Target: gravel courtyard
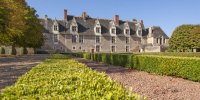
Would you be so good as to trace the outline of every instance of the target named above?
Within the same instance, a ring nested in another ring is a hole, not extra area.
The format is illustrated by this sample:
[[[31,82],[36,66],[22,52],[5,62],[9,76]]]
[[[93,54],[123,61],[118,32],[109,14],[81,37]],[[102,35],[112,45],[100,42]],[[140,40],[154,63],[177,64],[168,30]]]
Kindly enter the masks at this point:
[[[48,55],[24,55],[24,56],[8,57],[0,57],[0,91],[7,86],[9,86],[16,82],[17,78],[24,74],[31,69],[31,68],[40,63],[45,59],[50,56]]]
[[[131,89],[134,93],[138,93],[138,94],[146,96],[148,99],[159,100],[199,100],[200,98],[200,83],[187,80],[179,78],[176,78],[168,76],[162,76],[150,74],[146,72],[133,70],[128,69],[118,66],[109,65],[95,62],[93,61],[87,60],[80,58],[73,58],[76,59],[78,61],[83,63],[95,70],[102,72],[104,72],[111,78],[119,83],[124,85],[127,89]]]

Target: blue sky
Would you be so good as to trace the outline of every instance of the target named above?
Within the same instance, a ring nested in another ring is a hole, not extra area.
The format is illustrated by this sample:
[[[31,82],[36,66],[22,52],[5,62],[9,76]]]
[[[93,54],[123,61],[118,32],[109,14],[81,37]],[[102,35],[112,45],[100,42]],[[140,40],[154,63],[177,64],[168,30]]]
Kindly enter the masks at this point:
[[[63,10],[66,9],[68,10],[68,14],[71,15],[80,16],[83,11],[86,11],[89,16],[97,18],[102,18],[113,19],[114,15],[119,15],[120,19],[123,20],[127,20],[132,21],[133,17],[134,18],[138,20],[144,20],[145,27],[154,26],[160,26],[165,32],[170,37],[172,33],[175,28],[180,25],[185,24],[200,24],[200,0],[26,0],[30,6],[34,7],[37,11],[40,17],[44,17],[45,13],[46,14],[51,18],[63,19]]]

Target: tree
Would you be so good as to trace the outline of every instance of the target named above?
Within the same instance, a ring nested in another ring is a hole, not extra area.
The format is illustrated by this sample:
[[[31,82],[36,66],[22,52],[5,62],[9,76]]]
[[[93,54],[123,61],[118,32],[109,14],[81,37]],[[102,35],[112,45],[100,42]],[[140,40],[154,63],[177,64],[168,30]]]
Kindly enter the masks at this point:
[[[28,6],[27,7],[28,11],[29,11],[26,16],[26,24],[27,28],[24,33],[24,34],[21,39],[20,39],[18,43],[19,43],[20,46],[25,47],[32,47],[36,48],[41,46],[43,44],[43,40],[44,42],[42,31],[43,33],[43,27],[40,23],[40,22],[37,17],[36,12],[36,10],[35,9]]]
[[[25,17],[23,16],[27,13],[25,2],[24,0],[3,0],[1,1],[3,4],[3,8],[5,8],[7,12],[7,13],[6,17],[8,21],[6,22],[7,26],[6,25],[6,30],[5,34],[1,34],[3,35],[5,39],[4,38],[2,42],[1,43],[1,44],[6,45],[10,45],[14,46],[17,45],[16,40],[21,38],[20,37],[24,34],[23,33],[26,28],[25,21]]]
[[[8,12],[7,14],[8,9],[5,7],[5,3],[4,0],[1,0],[0,3],[0,45],[3,44],[5,44],[8,40],[6,32],[7,32],[8,20]]]
[[[200,47],[198,44],[200,43],[198,42],[200,37],[199,35],[200,31],[199,32],[200,28],[199,30],[200,27],[196,25],[182,25],[178,27],[177,27],[173,33],[171,38],[169,40],[169,44],[171,49],[175,50],[179,50],[183,52],[186,50],[190,49],[191,50],[193,48]]]
[[[0,26],[0,45],[10,45],[14,47],[16,46],[29,47],[40,47],[43,43],[43,36],[42,34],[43,28],[40,24],[40,22],[36,15],[36,13],[35,9],[34,9],[27,5],[28,4],[24,1],[26,0],[1,0],[0,3]]]
[[[200,25],[196,25],[194,29],[193,31],[192,29],[191,36],[191,41],[190,39],[191,43],[192,48],[200,48]]]

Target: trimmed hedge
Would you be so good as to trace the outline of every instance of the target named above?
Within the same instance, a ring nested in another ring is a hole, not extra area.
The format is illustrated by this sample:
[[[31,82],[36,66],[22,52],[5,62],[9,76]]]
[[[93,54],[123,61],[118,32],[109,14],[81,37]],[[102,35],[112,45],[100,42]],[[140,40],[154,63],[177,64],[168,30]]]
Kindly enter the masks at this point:
[[[156,52],[154,53],[132,53],[135,55],[151,55],[164,56],[170,56],[183,57],[200,57],[200,52]]]
[[[136,67],[132,67],[139,70],[148,71],[146,72],[151,72],[163,75],[166,75],[175,76],[191,80],[200,82],[200,58],[182,57],[171,57],[153,56],[149,56],[145,55],[147,56],[136,56],[137,60],[137,62],[135,66],[138,66]]]
[[[19,79],[15,84],[9,87],[5,88],[1,94],[0,95],[0,99],[7,100],[14,100],[18,99],[22,100],[26,99],[35,100],[90,100],[134,100],[143,98],[124,89],[122,85],[117,84],[117,83],[112,81],[109,77],[107,77],[105,73],[100,73],[96,71],[95,71],[83,64],[71,59],[67,59],[67,57],[62,55],[54,55],[51,59],[47,59],[44,63],[40,64],[35,67],[30,71],[21,77]]]
[[[99,54],[93,54],[86,53],[82,54],[84,58],[93,60],[99,62],[103,62],[109,64],[117,65],[121,66],[135,69],[152,73],[154,73],[162,75],[167,75],[179,77],[190,80],[200,82],[200,58],[196,57],[180,57],[168,56],[150,55],[143,55],[137,54],[139,55],[129,54],[103,54],[105,53]],[[81,54],[79,54],[78,57],[81,57]]]

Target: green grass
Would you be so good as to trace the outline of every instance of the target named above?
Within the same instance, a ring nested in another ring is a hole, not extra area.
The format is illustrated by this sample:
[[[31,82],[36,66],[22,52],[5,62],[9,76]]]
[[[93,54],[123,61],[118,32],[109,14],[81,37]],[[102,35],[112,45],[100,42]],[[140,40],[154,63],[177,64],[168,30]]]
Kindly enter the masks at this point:
[[[51,59],[47,59],[44,63],[40,64],[35,67],[30,71],[19,78],[17,82],[13,85],[4,89],[2,93],[0,95],[0,99],[3,100],[18,100],[16,99],[30,100],[34,99],[39,100],[39,99],[44,100],[134,100],[140,97],[138,96],[140,95],[133,94],[124,89],[123,86],[118,84],[107,77],[105,73],[101,73],[94,71],[90,68],[85,65],[78,62],[74,60],[70,59],[63,55],[54,55]]]

